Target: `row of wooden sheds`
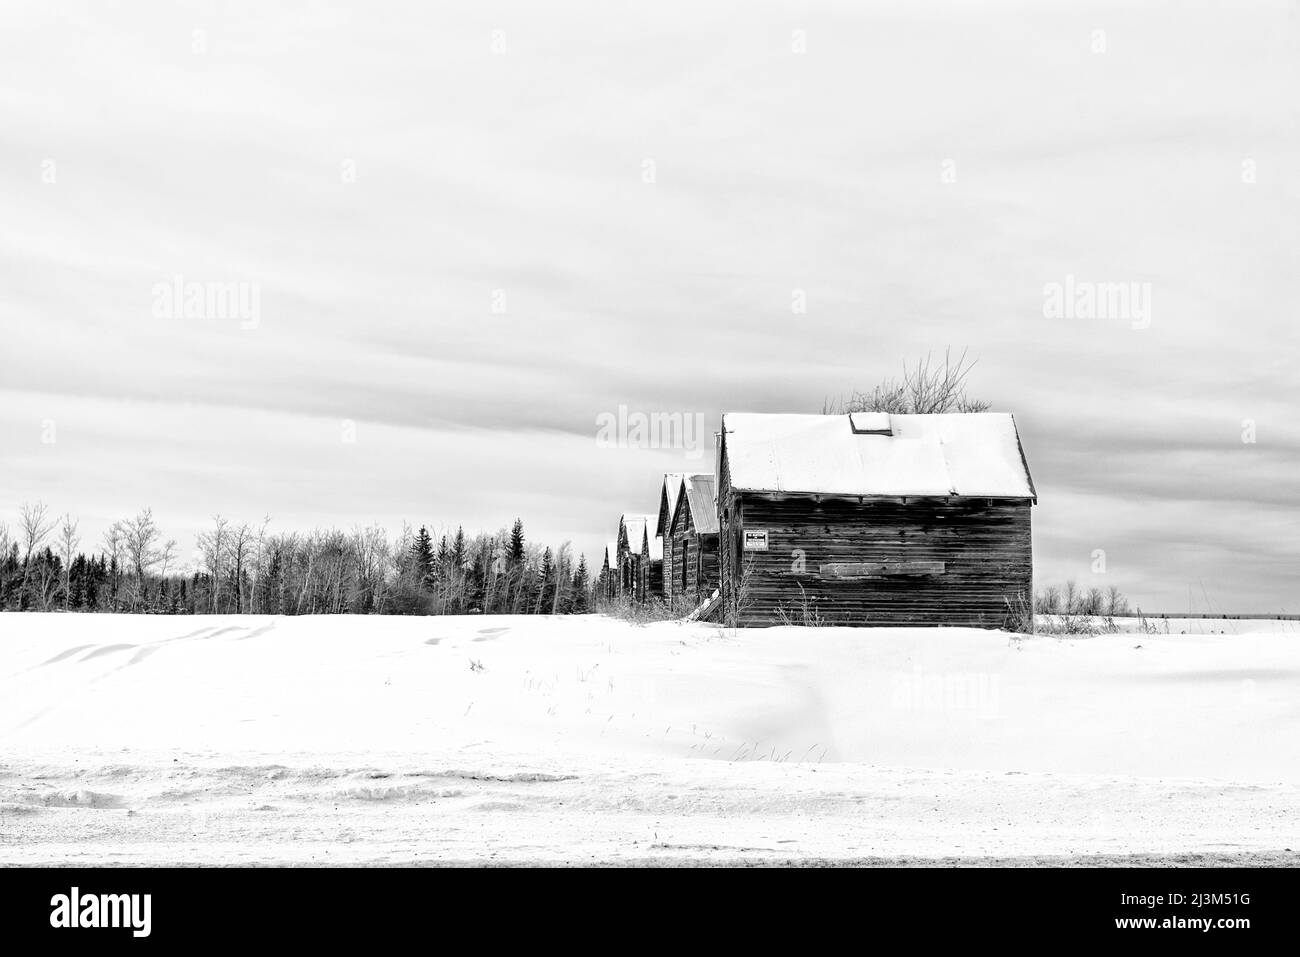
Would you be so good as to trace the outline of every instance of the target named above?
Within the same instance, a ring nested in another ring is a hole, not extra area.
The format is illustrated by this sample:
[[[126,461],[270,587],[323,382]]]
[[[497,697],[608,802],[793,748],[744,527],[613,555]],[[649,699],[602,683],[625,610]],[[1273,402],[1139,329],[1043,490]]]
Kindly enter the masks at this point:
[[[873,412],[838,415],[724,414],[716,442],[715,473],[664,474],[657,513],[627,513],[620,518],[616,540],[607,546],[600,582],[608,597],[645,601],[665,599],[683,608],[705,606],[705,616],[743,625],[795,623],[874,625],[942,625],[999,627],[1032,600],[1031,507],[1038,499],[1013,417],[1005,413],[898,414]]]
[[[599,582],[607,597],[639,601],[666,600],[678,605],[698,605],[719,588],[719,528],[714,475],[706,473],[666,473],[661,484],[658,513],[626,513],[620,516],[616,540],[607,544]]]

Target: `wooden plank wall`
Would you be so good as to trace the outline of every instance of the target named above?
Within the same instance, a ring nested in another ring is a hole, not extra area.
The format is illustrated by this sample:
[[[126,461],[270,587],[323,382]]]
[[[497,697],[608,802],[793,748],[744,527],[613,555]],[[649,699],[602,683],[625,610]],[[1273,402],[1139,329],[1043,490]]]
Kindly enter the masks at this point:
[[[639,601],[644,602],[654,598],[662,598],[664,594],[664,560],[652,560],[649,556],[648,543],[641,551],[638,564],[637,597]]]
[[[691,566],[696,596],[701,601],[709,595],[718,587],[719,567],[718,534],[697,535],[701,560],[698,564]]]
[[[672,547],[672,540],[669,534],[669,528],[672,524],[673,514],[667,513],[663,533],[664,540],[662,577],[663,587],[662,593],[664,598],[670,602],[679,587],[677,583],[679,579],[673,576],[674,560],[675,556]],[[668,494],[666,487],[661,490],[660,510],[666,512]]]
[[[723,518],[721,555],[725,595],[739,625],[775,624],[780,606],[797,619],[803,594],[823,621],[840,624],[1003,627],[1008,618],[1007,601],[1033,596],[1030,500],[944,499],[917,498],[852,500],[744,493],[730,497],[730,519]],[[821,566],[837,563],[891,563],[912,562],[911,574],[849,579],[821,575]],[[742,530],[767,529],[768,551],[741,551]],[[719,503],[727,502],[721,489],[729,490],[720,477]],[[942,562],[941,574],[916,570],[936,567]]]
[[[672,555],[672,594],[682,596],[693,605],[697,604],[718,587],[718,536],[714,534],[702,535],[698,533],[685,494],[677,507],[683,512],[675,528],[670,547],[665,546],[665,569],[669,566],[668,555]],[[682,568],[686,569],[685,591],[683,595]],[[700,574],[701,560],[703,565],[703,578]]]
[[[688,582],[692,600],[697,604],[709,595],[718,585],[718,535],[695,535],[690,538],[690,561],[688,573]]]
[[[718,464],[716,488],[719,528],[719,558],[720,588],[722,601],[719,613],[722,620],[728,623],[734,623],[738,601],[735,585],[737,577],[733,559],[738,552],[739,526],[734,512],[733,495],[731,490],[728,458],[726,452],[726,430],[719,433]]]
[[[663,573],[664,565],[663,561],[651,561],[647,559],[645,565],[644,591],[641,597],[643,601],[653,598],[662,598],[664,594],[664,580]]]
[[[678,583],[678,578],[674,577],[673,572],[675,564],[675,557],[671,539],[665,534],[662,565],[663,595],[670,602],[680,587]]]
[[[684,590],[681,581],[681,569],[688,567],[686,560],[688,549],[688,537],[679,530],[673,537],[672,542],[673,562],[674,573],[673,594],[689,598],[689,589]]]

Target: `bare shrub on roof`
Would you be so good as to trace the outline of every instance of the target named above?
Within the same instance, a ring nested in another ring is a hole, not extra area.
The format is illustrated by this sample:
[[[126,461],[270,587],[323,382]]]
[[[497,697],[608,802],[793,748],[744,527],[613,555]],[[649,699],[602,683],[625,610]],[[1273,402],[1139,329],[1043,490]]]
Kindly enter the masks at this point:
[[[976,360],[968,360],[966,349],[954,360],[949,349],[945,349],[941,363],[929,354],[917,361],[914,368],[905,366],[901,380],[890,377],[866,391],[856,391],[846,398],[824,401],[822,414],[841,414],[853,412],[882,412],[896,414],[923,414],[980,412],[987,411],[991,406],[989,402],[970,398],[966,392],[966,379]]]

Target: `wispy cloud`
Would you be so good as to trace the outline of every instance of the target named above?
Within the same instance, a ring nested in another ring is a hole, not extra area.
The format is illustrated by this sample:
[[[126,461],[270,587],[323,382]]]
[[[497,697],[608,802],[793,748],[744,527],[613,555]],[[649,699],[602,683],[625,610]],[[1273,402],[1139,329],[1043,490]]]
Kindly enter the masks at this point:
[[[1116,556],[1106,576],[1149,605],[1185,600],[1188,583],[1202,581],[1224,606],[1292,607],[1300,562],[1296,499],[1300,333],[1290,304],[1300,301],[1300,135],[1295,107],[1294,23],[1283,6],[1260,3],[1222,10],[1123,6],[750,4],[382,6],[330,2],[281,11],[250,3],[147,8],[56,3],[12,7],[0,32],[0,342],[0,511],[37,496],[96,523],[150,503],[179,538],[217,511],[297,525],[378,520],[497,526],[520,513],[537,536],[567,538],[595,557],[624,508],[655,506],[656,474],[683,466],[680,454],[597,447],[596,416],[619,408],[705,413],[711,429],[723,409],[817,411],[825,398],[896,372],[903,359],[954,343],[980,356],[972,386],[1017,416],[1038,485],[1037,578],[1088,577],[1094,549]],[[262,308],[255,330],[221,319],[157,319],[150,310],[153,285],[176,278],[259,284]],[[1152,284],[1152,324],[1044,318],[1043,285],[1065,279]],[[41,443],[44,421],[57,421],[57,444]],[[356,423],[357,443],[340,442],[342,422]]]

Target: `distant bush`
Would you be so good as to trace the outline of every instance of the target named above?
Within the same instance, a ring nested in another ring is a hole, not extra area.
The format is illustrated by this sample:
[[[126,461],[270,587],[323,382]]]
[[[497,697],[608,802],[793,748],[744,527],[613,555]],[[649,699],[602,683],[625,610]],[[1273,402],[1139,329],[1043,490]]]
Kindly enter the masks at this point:
[[[1003,626],[1005,630],[1019,634],[1032,634],[1036,631],[1035,624],[1034,609],[1028,597],[1023,593],[1017,593],[1014,599],[1005,597],[1006,614]]]
[[[1083,591],[1072,579],[1062,586],[1050,585],[1039,591],[1034,598],[1034,611],[1037,615],[1127,617],[1133,615],[1128,600],[1115,585],[1105,590],[1096,587]]]
[[[816,598],[810,599],[800,584],[801,598],[797,601],[784,602],[775,609],[775,619],[780,625],[810,627],[822,627],[828,624],[818,610]]]
[[[1157,625],[1155,621],[1146,617],[1142,613],[1140,608],[1137,613],[1138,623],[1138,632],[1144,634],[1170,634],[1170,628],[1169,622],[1166,618],[1162,621],[1161,625]]]
[[[685,617],[692,609],[683,601],[670,602],[660,598],[652,598],[642,601],[628,595],[600,601],[596,610],[617,618],[637,624],[645,624],[658,621],[677,620]]]
[[[385,613],[397,615],[431,615],[438,613],[438,605],[435,597],[429,590],[407,576],[401,576],[389,588],[386,597]]]
[[[1122,630],[1110,616],[1099,617],[1084,615],[1047,615],[1036,618],[1036,633],[1044,635],[1087,637],[1118,633]]]
[[[1072,581],[1063,588],[1050,586],[1035,596],[1032,604],[1022,593],[1007,601],[1006,630],[1020,634],[1085,637],[1119,633],[1121,630],[1109,608],[1123,608],[1116,614],[1127,615],[1128,603],[1114,587],[1104,594],[1098,588],[1081,594]],[[1074,608],[1070,613],[1063,610],[1067,607]]]

